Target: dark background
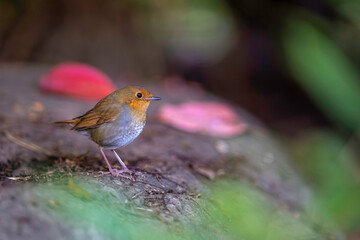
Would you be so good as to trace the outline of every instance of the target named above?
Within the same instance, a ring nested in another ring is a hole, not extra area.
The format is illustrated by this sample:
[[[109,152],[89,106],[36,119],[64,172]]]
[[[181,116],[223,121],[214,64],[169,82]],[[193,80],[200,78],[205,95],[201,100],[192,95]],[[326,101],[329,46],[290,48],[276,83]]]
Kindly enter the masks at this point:
[[[189,81],[197,82],[210,91],[239,104],[273,128],[288,134],[295,134],[308,127],[335,127],[332,122],[312,100],[291,71],[284,51],[285,25],[294,17],[320,27],[323,32],[347,55],[357,67],[360,59],[358,22],[345,15],[343,8],[352,3],[345,1],[341,4],[334,1],[298,1],[215,1],[133,1],[49,1],[1,0],[0,5],[2,10],[0,28],[0,61],[5,62],[14,61],[44,63],[58,63],[64,61],[80,61],[96,66],[112,76],[116,81],[122,78],[133,79],[140,78],[149,81],[161,81],[167,77],[177,75]],[[348,126],[341,129],[348,133],[352,130]]]

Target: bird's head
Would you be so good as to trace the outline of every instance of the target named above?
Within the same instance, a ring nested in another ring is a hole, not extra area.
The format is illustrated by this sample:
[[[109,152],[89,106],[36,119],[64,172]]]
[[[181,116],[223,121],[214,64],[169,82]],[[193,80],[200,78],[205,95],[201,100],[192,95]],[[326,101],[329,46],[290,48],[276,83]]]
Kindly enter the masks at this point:
[[[156,100],[162,100],[160,99],[162,98],[153,96],[151,93],[144,88],[135,86],[130,86],[123,88],[116,91],[117,93],[117,98],[118,96],[120,102],[125,103],[130,105],[130,107],[136,110],[142,111],[146,111],[151,101]]]

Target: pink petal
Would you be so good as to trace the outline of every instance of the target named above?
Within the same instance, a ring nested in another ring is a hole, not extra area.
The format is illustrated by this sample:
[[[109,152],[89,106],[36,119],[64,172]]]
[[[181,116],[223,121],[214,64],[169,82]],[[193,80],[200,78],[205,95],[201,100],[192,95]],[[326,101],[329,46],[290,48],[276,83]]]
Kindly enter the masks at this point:
[[[247,129],[247,125],[239,119],[237,114],[227,105],[215,102],[189,102],[178,105],[164,105],[160,110],[158,115],[160,120],[174,127],[184,131],[200,133],[221,137],[232,137],[241,134]]]
[[[59,64],[44,74],[40,81],[40,87],[42,91],[46,92],[59,94],[86,100],[99,100],[117,89],[116,88],[108,76],[96,68],[86,64],[73,62]]]

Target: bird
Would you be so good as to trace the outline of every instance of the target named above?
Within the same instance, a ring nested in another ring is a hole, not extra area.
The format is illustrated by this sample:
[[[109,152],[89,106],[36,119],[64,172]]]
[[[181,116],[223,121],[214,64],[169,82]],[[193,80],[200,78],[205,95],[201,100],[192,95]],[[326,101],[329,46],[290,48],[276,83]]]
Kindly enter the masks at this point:
[[[115,150],[116,149],[127,145],[137,138],[144,129],[146,121],[146,112],[151,101],[162,99],[152,95],[149,91],[142,87],[136,86],[127,86],[113,92],[102,99],[91,109],[82,115],[69,120],[57,121],[56,124],[67,124],[73,127],[70,129],[77,131],[87,136],[98,145],[102,156],[108,166],[109,172],[102,172],[100,173],[124,177],[123,173],[129,173],[130,175],[134,172],[128,169]],[[108,150],[112,151],[122,167],[122,171],[112,168],[103,150]]]

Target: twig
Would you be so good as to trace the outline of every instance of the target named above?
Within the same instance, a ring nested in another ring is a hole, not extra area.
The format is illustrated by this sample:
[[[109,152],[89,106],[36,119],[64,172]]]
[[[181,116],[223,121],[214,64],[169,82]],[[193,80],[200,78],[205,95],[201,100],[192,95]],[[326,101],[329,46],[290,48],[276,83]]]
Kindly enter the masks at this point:
[[[205,207],[200,204],[196,199],[191,196],[188,196],[189,199],[193,201],[207,214],[211,217],[212,216]]]
[[[142,192],[140,190],[139,192],[133,195],[132,198],[133,199],[137,198]]]
[[[27,149],[36,152],[41,153],[47,156],[55,156],[55,154],[54,153],[43,148],[33,143],[28,142],[13,135],[9,132],[5,130],[4,131],[4,132],[7,138],[14,143]]]
[[[22,180],[26,181],[30,179],[30,176],[26,176],[28,177],[6,177],[10,180],[17,181],[18,180]]]
[[[134,207],[137,209],[149,212],[153,212],[153,210],[152,209],[148,209],[139,207]]]

